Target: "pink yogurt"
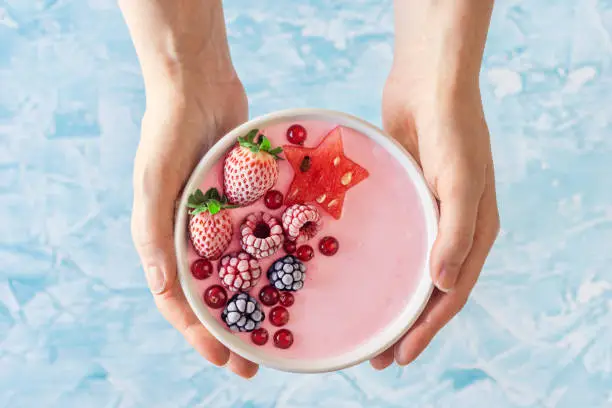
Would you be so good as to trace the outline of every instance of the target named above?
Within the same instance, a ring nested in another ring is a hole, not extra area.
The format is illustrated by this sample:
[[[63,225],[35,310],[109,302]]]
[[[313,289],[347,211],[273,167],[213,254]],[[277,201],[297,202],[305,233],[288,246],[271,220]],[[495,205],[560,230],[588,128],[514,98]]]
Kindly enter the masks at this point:
[[[272,337],[277,329],[267,319],[270,308],[262,305],[267,318],[262,325],[270,334],[270,340],[261,350],[282,358],[315,359],[336,356],[354,349],[377,334],[404,310],[419,282],[426,258],[426,226],[422,207],[413,183],[400,163],[374,141],[350,128],[341,128],[345,155],[369,171],[369,177],[348,191],[341,220],[336,220],[322,210],[323,230],[309,243],[315,250],[315,257],[307,263],[307,275],[304,288],[294,293],[295,303],[289,308],[290,320],[284,327],[294,334],[294,342],[291,348],[284,350],[274,347]],[[247,214],[256,211],[265,211],[280,217],[285,206],[278,210],[268,210],[262,200],[248,207],[230,210],[234,223],[234,239],[226,252],[239,251],[239,226]],[[306,128],[308,135],[304,146],[315,147],[337,124],[327,122],[303,121],[298,123]],[[294,123],[272,125],[262,130],[275,146],[288,144],[285,131]],[[206,177],[200,188],[205,191],[212,186],[222,191],[223,164],[221,159]],[[337,237],[341,249],[332,257],[323,256],[317,249],[319,238],[329,235]],[[279,161],[280,174],[276,189],[286,193],[293,177],[293,170],[287,161]],[[257,300],[260,289],[267,284],[266,271],[273,261],[287,254],[281,249],[274,256],[259,261],[264,275],[250,293]],[[212,277],[195,283],[201,296],[210,285],[221,283],[215,271]],[[189,259],[190,265],[198,256],[189,244]],[[250,333],[238,333],[238,337],[251,344]],[[222,323],[221,310],[208,309]],[[214,264],[216,272],[218,260]]]

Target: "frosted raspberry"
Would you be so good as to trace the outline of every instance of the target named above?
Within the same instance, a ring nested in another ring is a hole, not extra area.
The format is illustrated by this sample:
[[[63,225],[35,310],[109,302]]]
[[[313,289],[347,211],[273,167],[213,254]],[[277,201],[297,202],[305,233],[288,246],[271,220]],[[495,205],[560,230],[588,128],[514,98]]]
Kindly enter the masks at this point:
[[[219,262],[219,276],[223,285],[230,291],[247,291],[252,287],[256,285],[261,275],[261,269],[257,260],[253,258],[248,254],[243,252],[225,255]]]
[[[296,204],[287,208],[282,215],[282,222],[287,238],[291,241],[295,241],[299,244],[307,241],[314,237],[321,228],[321,218],[319,212],[314,206],[300,204]]]
[[[261,259],[272,255],[283,245],[284,237],[282,228],[278,220],[267,213],[261,212],[256,212],[247,216],[241,227],[241,243],[243,250],[257,259]]]

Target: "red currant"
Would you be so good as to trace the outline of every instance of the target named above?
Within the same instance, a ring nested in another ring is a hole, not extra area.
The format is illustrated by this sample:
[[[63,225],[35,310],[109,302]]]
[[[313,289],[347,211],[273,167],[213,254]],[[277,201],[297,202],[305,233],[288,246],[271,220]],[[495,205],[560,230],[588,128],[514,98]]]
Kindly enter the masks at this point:
[[[292,345],[294,340],[292,332],[286,329],[279,329],[274,335],[274,344],[277,348],[284,349],[288,349]]]
[[[306,138],[307,134],[306,130],[303,126],[295,124],[289,127],[286,134],[288,141],[294,144],[301,145],[303,144]]]
[[[298,248],[297,249],[296,255],[298,259],[304,262],[306,262],[310,260],[314,257],[314,251],[312,247],[308,245],[303,245]]]
[[[291,254],[295,252],[296,250],[296,243],[292,241],[286,240],[284,243],[284,249],[286,253]]]
[[[277,289],[269,285],[264,287],[260,290],[259,297],[260,301],[266,306],[273,306],[278,302],[279,298],[279,293]]]
[[[214,309],[218,309],[222,307],[226,304],[227,300],[227,294],[225,290],[222,286],[218,285],[213,285],[206,289],[204,296],[204,300],[206,304],[210,307]]]
[[[319,244],[319,249],[322,254],[328,256],[332,256],[336,254],[339,248],[339,244],[336,238],[329,236],[325,236],[327,237],[322,238]]]
[[[258,328],[251,332],[251,338],[253,343],[257,345],[261,346],[266,344],[269,338],[269,334],[267,330],[264,328]]]
[[[289,292],[281,292],[279,296],[279,300],[281,305],[287,307],[289,307],[293,305],[295,300],[294,295]]]
[[[271,323],[275,326],[280,327],[286,325],[289,320],[289,313],[287,309],[281,306],[277,306],[270,310],[269,318]]]
[[[277,190],[270,190],[265,194],[264,198],[264,202],[267,208],[272,209],[276,209],[280,208],[283,204],[283,194]]]
[[[199,280],[203,280],[211,276],[213,272],[213,268],[212,264],[209,260],[205,259],[198,259],[192,263],[191,267],[191,271],[194,278]]]

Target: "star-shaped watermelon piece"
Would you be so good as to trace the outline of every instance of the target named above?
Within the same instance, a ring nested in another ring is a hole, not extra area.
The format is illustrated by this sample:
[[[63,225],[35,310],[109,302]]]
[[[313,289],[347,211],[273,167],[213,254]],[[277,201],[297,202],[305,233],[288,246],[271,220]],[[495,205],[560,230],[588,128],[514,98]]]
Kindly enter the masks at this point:
[[[316,203],[337,220],[341,217],[346,193],[350,189],[364,180],[369,176],[368,171],[351,160],[344,155],[342,139],[342,127],[337,127],[324,137],[317,147],[311,148],[292,145],[282,146],[286,158],[294,170],[294,177],[286,197],[286,204],[291,205],[301,203]]]

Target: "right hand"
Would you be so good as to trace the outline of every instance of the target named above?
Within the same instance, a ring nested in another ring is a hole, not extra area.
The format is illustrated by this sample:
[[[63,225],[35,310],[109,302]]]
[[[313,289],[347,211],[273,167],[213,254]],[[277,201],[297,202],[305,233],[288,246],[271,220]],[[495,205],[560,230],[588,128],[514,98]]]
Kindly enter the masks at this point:
[[[132,217],[132,236],[146,273],[147,280],[157,306],[161,313],[185,338],[198,352],[213,364],[221,366],[227,363],[230,370],[243,377],[250,378],[256,374],[259,366],[232,353],[212,336],[199,321],[187,302],[177,278],[176,260],[173,241],[175,204],[187,179],[200,159],[216,140],[248,118],[248,103],[241,83],[234,74],[230,80],[219,83],[210,82],[210,76],[198,75],[191,79],[188,75],[181,77],[180,85],[166,82],[156,82],[154,87],[147,86],[147,107],[142,123],[142,134],[135,161],[134,176],[134,201]]]

